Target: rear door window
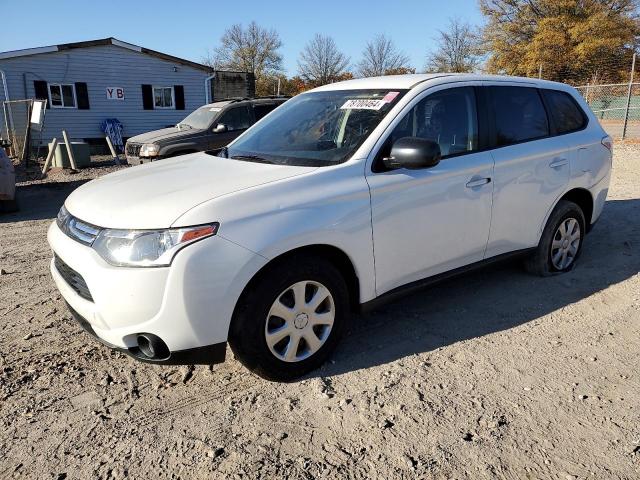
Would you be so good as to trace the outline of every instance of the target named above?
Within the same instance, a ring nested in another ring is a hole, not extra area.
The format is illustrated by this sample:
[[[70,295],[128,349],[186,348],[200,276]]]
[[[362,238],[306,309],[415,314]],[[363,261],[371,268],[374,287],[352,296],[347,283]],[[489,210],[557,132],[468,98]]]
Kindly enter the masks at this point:
[[[245,106],[232,108],[223,114],[218,122],[225,125],[228,131],[242,130],[251,127],[251,119],[248,108]]]
[[[541,98],[537,89],[527,87],[499,86],[497,87],[489,87],[495,115],[496,146],[503,146],[546,137],[550,134],[548,118]]]
[[[582,129],[586,123],[586,116],[573,98],[568,93],[555,90],[548,90],[546,89],[542,91],[550,111],[550,113],[553,118],[555,129],[558,134],[568,133]]]
[[[258,121],[269,113],[278,106],[274,103],[275,104],[258,104],[254,105],[253,110],[254,108],[254,114],[256,122]]]

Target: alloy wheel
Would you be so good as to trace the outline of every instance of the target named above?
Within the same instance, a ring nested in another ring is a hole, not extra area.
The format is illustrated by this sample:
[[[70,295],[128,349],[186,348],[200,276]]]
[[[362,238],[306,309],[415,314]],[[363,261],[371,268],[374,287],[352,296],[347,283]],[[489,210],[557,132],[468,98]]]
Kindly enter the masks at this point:
[[[329,337],[335,318],[335,303],[330,291],[321,283],[313,281],[300,281],[285,289],[276,299],[273,303],[266,319],[265,328],[265,339],[271,353],[280,360],[287,362],[297,362],[307,359],[317,352],[325,343]]]
[[[561,222],[554,235],[551,246],[551,261],[554,267],[558,270],[563,270],[570,266],[574,261],[579,249],[581,238],[581,230],[579,222],[574,218],[567,218]]]

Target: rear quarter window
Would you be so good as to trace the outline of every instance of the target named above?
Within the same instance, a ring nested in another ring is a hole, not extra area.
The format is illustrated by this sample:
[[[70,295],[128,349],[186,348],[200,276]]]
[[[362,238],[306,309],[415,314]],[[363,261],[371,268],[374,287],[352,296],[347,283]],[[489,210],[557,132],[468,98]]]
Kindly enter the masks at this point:
[[[546,89],[542,91],[550,111],[557,134],[561,134],[568,133],[582,129],[586,124],[587,118],[584,112],[573,98],[568,93],[555,90],[548,90]]]
[[[493,109],[495,116],[496,146],[503,146],[546,137],[550,134],[549,124],[543,102],[536,88],[508,86],[490,87]]]

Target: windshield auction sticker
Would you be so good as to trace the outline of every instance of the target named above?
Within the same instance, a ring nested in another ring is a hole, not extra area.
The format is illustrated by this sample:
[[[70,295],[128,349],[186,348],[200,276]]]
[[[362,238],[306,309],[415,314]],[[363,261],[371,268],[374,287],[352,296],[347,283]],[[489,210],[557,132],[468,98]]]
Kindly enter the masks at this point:
[[[375,110],[380,110],[387,102],[381,99],[352,99],[347,101],[342,105],[341,109],[352,109]]]
[[[393,92],[388,92],[383,98],[382,100],[388,103],[391,103],[399,94],[399,92],[395,91],[391,91]]]

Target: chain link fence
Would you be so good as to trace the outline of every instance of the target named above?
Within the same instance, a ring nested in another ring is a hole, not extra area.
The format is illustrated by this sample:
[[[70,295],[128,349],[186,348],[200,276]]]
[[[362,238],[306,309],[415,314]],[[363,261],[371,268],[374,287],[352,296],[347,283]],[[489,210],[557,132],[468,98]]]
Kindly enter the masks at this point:
[[[604,129],[615,139],[633,139],[640,140],[640,83],[621,83],[619,84],[585,85],[577,87],[601,123]]]
[[[582,95],[601,123],[604,129],[616,140],[640,141],[640,72],[636,71],[640,68],[640,62],[636,61],[637,54],[630,54],[615,58],[604,57],[598,62],[592,62],[588,65],[569,62],[565,65],[560,64],[548,65],[540,64],[536,77],[561,82],[574,86]]]

